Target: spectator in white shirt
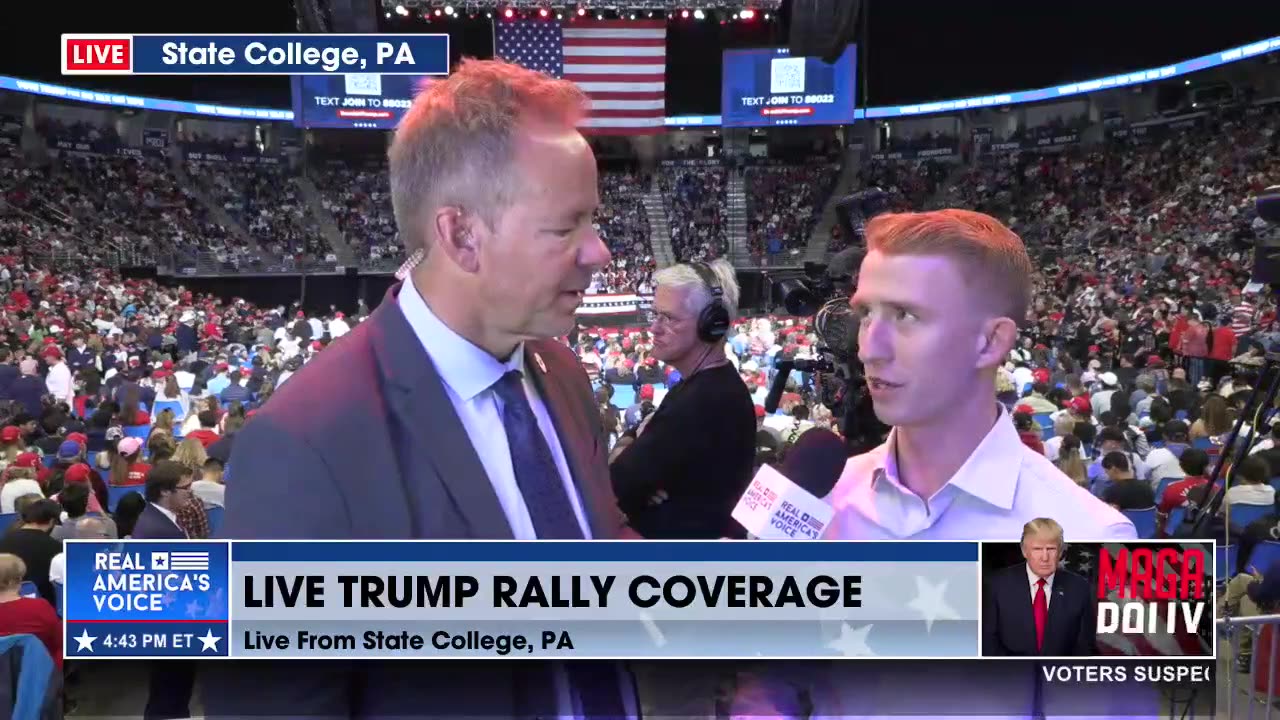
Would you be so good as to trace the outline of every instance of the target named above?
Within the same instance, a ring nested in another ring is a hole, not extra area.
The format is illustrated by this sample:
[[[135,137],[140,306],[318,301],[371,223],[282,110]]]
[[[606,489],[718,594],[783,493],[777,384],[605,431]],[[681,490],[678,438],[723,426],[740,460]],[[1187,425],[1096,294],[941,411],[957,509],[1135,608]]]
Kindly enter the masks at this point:
[[[223,476],[224,466],[223,462],[217,458],[208,457],[202,466],[200,479],[192,483],[192,493],[207,507],[224,507],[225,489]]]
[[[1269,483],[1271,471],[1268,463],[1261,457],[1249,456],[1235,468],[1232,478],[1235,482],[1228,488],[1223,503],[1224,507],[1238,504],[1272,506],[1275,500],[1275,490]]]
[[[328,331],[331,339],[335,340],[350,332],[350,327],[345,320],[343,312],[337,312],[334,317],[328,324]]]
[[[65,402],[69,405],[73,404],[75,395],[73,378],[70,369],[64,361],[61,350],[55,346],[47,346],[41,353],[49,364],[49,368],[46,378],[46,387],[51,395],[59,402]]]
[[[29,455],[34,456],[34,453],[23,453],[15,463],[11,464],[3,473],[4,484],[0,489],[0,513],[9,514],[16,512],[15,504],[18,499],[27,495],[36,495],[43,498],[45,494],[36,479],[37,470],[31,466],[31,459],[23,457]],[[35,460],[38,464],[38,455]],[[5,528],[0,528],[1,533]]]
[[[1180,463],[1180,458],[1182,454],[1190,445],[1188,434],[1189,430],[1187,424],[1180,420],[1172,420],[1165,424],[1163,433],[1165,440],[1164,447],[1153,449],[1148,455],[1145,461],[1150,470],[1150,480],[1153,485],[1166,478],[1182,479],[1185,475]]]

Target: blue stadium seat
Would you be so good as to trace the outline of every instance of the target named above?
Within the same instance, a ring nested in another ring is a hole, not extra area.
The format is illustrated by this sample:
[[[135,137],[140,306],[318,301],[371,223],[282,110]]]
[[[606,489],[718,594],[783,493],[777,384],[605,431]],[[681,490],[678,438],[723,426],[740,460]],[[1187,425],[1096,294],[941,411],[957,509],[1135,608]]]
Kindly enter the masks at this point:
[[[1192,442],[1192,447],[1206,451],[1216,448],[1216,444],[1210,438],[1202,437],[1203,438],[1198,438]]]
[[[210,531],[211,537],[216,537],[221,525],[224,512],[224,508],[220,506],[206,506],[205,509],[209,522]]]
[[[1042,430],[1042,439],[1047,440],[1053,437],[1054,433],[1054,428],[1050,413],[1040,413],[1032,416]]]
[[[1153,506],[1145,509],[1123,510],[1123,514],[1131,520],[1134,524],[1139,538],[1148,539],[1155,537],[1156,523],[1156,508]]]
[[[624,411],[636,402],[636,393],[634,389],[631,385],[613,385],[614,392],[612,404]]]
[[[175,401],[157,401],[156,404],[154,416],[158,416],[162,412],[167,409],[172,411],[174,415],[178,420],[182,420],[185,415],[181,402]]]
[[[1251,571],[1255,570],[1260,573],[1265,573],[1280,560],[1280,542],[1272,541],[1267,541],[1258,544],[1253,548],[1247,561],[1246,570]]]
[[[1160,501],[1168,487],[1173,483],[1183,479],[1184,478],[1170,477],[1160,478],[1157,484],[1154,495],[1158,503]]]
[[[1186,507],[1178,507],[1171,510],[1165,524],[1166,535],[1171,533],[1182,524],[1186,514]]]
[[[20,587],[20,596],[26,598],[34,598],[39,597],[39,592],[35,583],[31,581],[24,581]]]
[[[145,441],[149,436],[151,429],[151,425],[136,425],[132,426],[124,426],[122,429],[124,437],[132,437],[141,439]]]
[[[0,533],[2,533],[19,520],[19,515],[16,513],[6,513],[4,514],[0,514]]]
[[[116,486],[112,485],[108,487],[108,498],[109,504],[108,511],[114,511],[119,501],[132,492],[142,494],[144,485],[128,486]]]
[[[1253,522],[1275,511],[1273,505],[1255,505],[1235,503],[1227,506],[1227,518],[1229,526],[1243,529]]]

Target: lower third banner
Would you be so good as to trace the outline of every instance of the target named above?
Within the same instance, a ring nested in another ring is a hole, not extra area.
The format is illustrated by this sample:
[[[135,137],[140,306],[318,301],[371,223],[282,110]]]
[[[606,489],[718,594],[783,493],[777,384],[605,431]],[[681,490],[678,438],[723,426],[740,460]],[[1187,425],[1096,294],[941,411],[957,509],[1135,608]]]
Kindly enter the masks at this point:
[[[228,598],[229,550],[227,543],[190,541],[66,541],[66,565],[64,657],[78,659],[118,657],[175,658],[224,658],[229,656]]]
[[[449,542],[82,542],[68,545],[66,657],[346,658],[639,659],[828,659],[852,657],[970,658],[979,655],[977,543],[619,542]]]

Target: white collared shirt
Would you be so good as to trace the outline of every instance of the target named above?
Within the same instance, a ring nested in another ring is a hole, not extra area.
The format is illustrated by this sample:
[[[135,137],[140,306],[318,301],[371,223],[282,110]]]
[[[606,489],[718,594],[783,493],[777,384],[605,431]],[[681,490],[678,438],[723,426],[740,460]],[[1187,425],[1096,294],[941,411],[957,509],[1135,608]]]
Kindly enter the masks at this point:
[[[548,410],[537,392],[524,361],[523,344],[517,347],[508,361],[502,363],[449,328],[429,308],[412,283],[405,282],[398,296],[399,307],[440,374],[448,396],[486,472],[515,538],[521,540],[537,539],[533,524],[517,481],[503,424],[500,402],[491,388],[508,370],[522,371],[524,389],[563,482],[575,515],[586,539],[591,539],[590,529],[564,453]]]
[[[1037,588],[1037,583],[1041,578],[1033,572],[1028,563],[1025,567],[1027,572],[1030,589],[1030,595],[1032,603],[1034,604]],[[1052,589],[1056,573],[1054,573],[1045,578],[1044,592],[1046,601],[1046,608],[1048,608],[1052,595]]]
[[[899,479],[894,448],[897,429],[891,431],[886,443],[869,452],[849,459],[839,481],[827,499],[836,511],[825,539],[1013,540],[1020,537],[1024,523],[1041,516],[1058,521],[1068,538],[1086,540],[1137,539],[1132,522],[1066,476],[1046,458],[1023,444],[1003,407],[992,428],[952,478],[927,501],[907,489]]]

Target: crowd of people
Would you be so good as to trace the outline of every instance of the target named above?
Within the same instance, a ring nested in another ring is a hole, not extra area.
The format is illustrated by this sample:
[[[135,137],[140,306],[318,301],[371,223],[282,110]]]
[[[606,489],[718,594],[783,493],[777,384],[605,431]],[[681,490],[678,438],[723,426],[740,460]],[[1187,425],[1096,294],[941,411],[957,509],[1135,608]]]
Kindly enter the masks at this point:
[[[830,194],[840,171],[839,165],[824,162],[798,166],[750,165],[745,172],[745,183],[747,194],[749,251],[758,258],[768,253],[770,257],[804,248]]]
[[[354,165],[337,161],[332,161],[311,169],[309,175],[323,195],[324,206],[333,216],[351,249],[359,259],[375,266],[391,263],[397,266],[403,259],[403,250],[398,237],[391,204],[389,183],[385,165],[372,160],[362,165]]]
[[[290,257],[300,264],[318,259],[333,259],[333,252],[310,212],[288,170],[280,166],[211,162],[189,163],[189,172],[211,192],[215,200],[238,221],[270,257]]]
[[[727,169],[724,165],[701,163],[695,164],[663,163],[658,178],[659,186],[666,207],[671,234],[671,246],[675,259],[679,262],[706,261],[723,256],[728,252],[727,185]]]
[[[601,206],[594,223],[601,237],[609,248],[612,256],[611,264],[594,275],[590,291],[596,293],[631,293],[650,294],[652,290],[651,280],[656,264],[653,254],[650,223],[642,198],[651,181],[645,175],[621,172],[602,172],[600,176]]]

